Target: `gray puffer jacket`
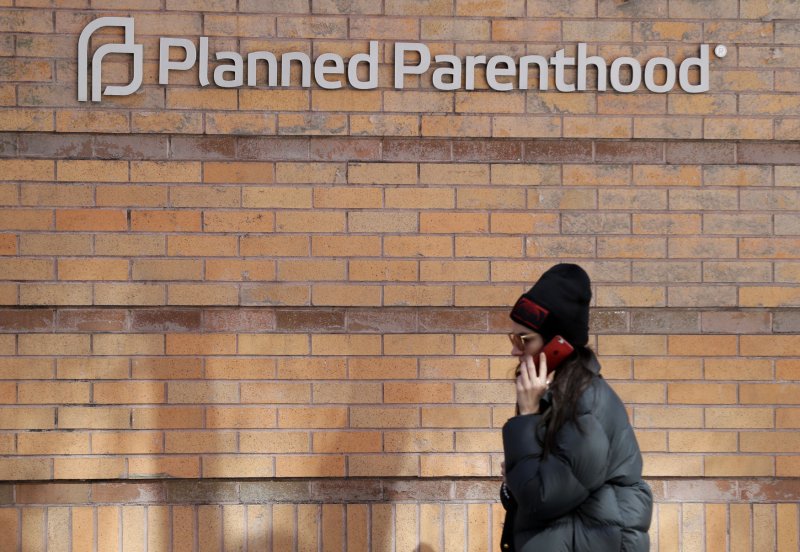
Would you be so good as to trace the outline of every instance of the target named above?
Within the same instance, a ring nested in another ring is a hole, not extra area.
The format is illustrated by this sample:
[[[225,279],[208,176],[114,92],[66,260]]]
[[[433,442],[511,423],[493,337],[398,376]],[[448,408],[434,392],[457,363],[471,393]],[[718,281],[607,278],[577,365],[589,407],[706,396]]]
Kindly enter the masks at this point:
[[[652,513],[652,492],[642,478],[642,457],[623,403],[599,373],[600,365],[595,358],[589,367],[596,375],[578,401],[577,420],[585,433],[580,432],[574,423],[568,421],[556,435],[556,447],[545,460],[541,459],[544,430],[541,413],[511,417],[503,428],[506,476],[507,483],[501,490],[501,498],[507,510],[501,549],[523,552],[646,552],[650,549],[648,532]],[[550,405],[551,395],[549,390],[542,399],[540,413]]]

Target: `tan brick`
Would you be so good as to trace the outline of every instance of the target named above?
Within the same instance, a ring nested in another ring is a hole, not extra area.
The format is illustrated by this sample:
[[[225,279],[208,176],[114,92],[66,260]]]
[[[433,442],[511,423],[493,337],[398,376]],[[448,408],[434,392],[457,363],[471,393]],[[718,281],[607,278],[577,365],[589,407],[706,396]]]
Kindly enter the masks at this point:
[[[274,256],[303,257],[307,256],[310,250],[309,245],[309,238],[305,236],[246,236],[242,237],[240,247],[240,254],[247,256]]]
[[[306,111],[309,109],[310,97],[310,92],[303,90],[246,90],[242,89],[239,94],[239,109],[245,110]],[[230,107],[225,107],[222,109],[227,109]]]
[[[561,117],[535,116],[495,116],[492,122],[492,136],[500,138],[557,138],[561,136]]]
[[[702,359],[670,358],[634,358],[634,375],[635,379],[652,380],[690,380],[702,378]]]
[[[345,474],[345,469],[344,456],[335,455],[313,456],[288,455],[275,457],[276,467],[275,473],[277,477],[343,477]]]
[[[311,94],[311,109],[314,111],[330,111],[339,112],[356,111],[379,112],[382,108],[382,99],[380,91],[340,89],[341,90],[314,90]],[[354,19],[353,23],[359,19]]]
[[[150,133],[175,133],[200,134],[203,132],[203,114],[199,112],[188,112],[184,113],[171,111],[159,111],[157,112],[137,111],[131,113],[131,129],[133,132]],[[213,117],[210,113],[208,117]]]
[[[160,334],[133,334],[129,335],[115,334],[98,334],[93,336],[93,353],[97,355],[164,355],[164,337]]]
[[[431,136],[468,137],[488,137],[491,133],[491,118],[487,116],[471,115],[422,115],[422,136]]]
[[[386,306],[445,306],[453,304],[452,290],[449,286],[412,284],[410,285],[388,285],[384,286],[383,291],[384,298],[383,303]]]
[[[201,162],[179,161],[131,161],[131,182],[169,182],[192,183],[201,181]]]
[[[668,385],[668,402],[672,404],[680,403],[683,404],[736,404],[737,388],[736,384],[702,383],[672,383]]]
[[[126,477],[125,458],[54,458],[54,477],[60,479],[81,479],[85,480],[94,479],[116,479]],[[73,521],[76,517],[76,510],[74,507],[72,513]],[[73,544],[75,544],[77,539],[73,537]]]
[[[96,188],[96,204],[99,206],[124,206],[147,207],[163,207],[167,205],[168,201],[168,191],[166,186],[150,185],[134,185],[127,184],[123,185],[111,185],[107,186],[99,185]],[[172,200],[178,207],[176,198]]]
[[[165,431],[165,439],[164,452],[170,454],[193,453],[229,453],[237,451],[237,437],[236,432],[216,431]]]
[[[366,407],[354,406],[350,408],[350,427],[357,428],[406,428],[419,426],[419,412],[417,408],[388,407]]]
[[[97,454],[150,454],[163,452],[163,436],[161,432],[149,431],[138,431],[134,432],[128,431],[126,432],[105,432],[93,434],[92,445],[92,453]]]
[[[354,259],[349,262],[349,280],[354,281],[417,281],[417,261],[393,261],[389,260],[385,261],[379,260],[374,261],[358,260]]]
[[[338,453],[361,452],[381,452],[382,448],[382,436],[380,432],[369,432],[365,431],[347,432],[338,431],[334,432],[315,432],[313,435],[313,451],[316,453]]]
[[[298,210],[289,212],[276,212],[276,231],[281,232],[344,232],[346,223],[346,214],[343,212],[337,212],[305,211]]]
[[[233,382],[168,382],[168,391],[169,403],[183,404],[202,404],[225,403],[234,403],[238,402],[239,394],[238,384]]]
[[[272,163],[254,162],[205,162],[203,165],[203,182],[220,184],[241,183],[270,183],[274,181],[274,166]]]
[[[128,280],[128,260],[124,259],[94,259],[81,258],[77,259],[58,259],[58,280]],[[28,273],[32,276],[35,275],[37,271],[32,270]],[[34,279],[30,277],[26,279]]]
[[[141,284],[113,284],[99,283],[95,285],[95,293],[94,304],[99,305],[160,305],[164,304],[165,289],[163,285]]]
[[[341,184],[345,182],[345,176],[347,173],[346,165],[342,163],[294,163],[282,162],[276,164],[276,181],[281,183],[294,184]]]
[[[352,477],[419,477],[419,455],[415,454],[375,455],[360,454],[351,456],[348,460],[348,475]]]
[[[487,455],[483,454],[469,454],[427,455],[422,454],[420,460],[420,469],[422,477],[442,477],[448,473],[468,477],[473,477],[488,476],[490,473],[490,463]]]
[[[199,90],[187,88],[181,88],[175,87],[167,90],[166,101],[166,105],[167,109],[190,109],[233,110],[237,109],[238,98],[236,90],[214,89],[207,89]]]
[[[27,305],[88,305],[92,304],[92,292],[90,284],[22,284],[19,287],[19,303]],[[16,302],[16,293],[14,293],[14,298]]]
[[[131,426],[135,429],[170,429],[181,428],[194,429],[204,427],[202,407],[148,407],[133,408],[131,416]],[[209,411],[213,409],[209,407]]]
[[[418,136],[420,123],[418,117],[414,115],[385,115],[381,114],[365,115],[360,115],[354,114],[350,116],[350,135],[355,136]]]
[[[252,455],[243,456],[239,455],[214,454],[203,458],[203,477],[212,478],[253,477],[274,477],[273,459],[271,455],[260,456]],[[244,534],[243,527],[237,527],[234,522],[244,523],[237,512],[235,519],[225,518],[226,543],[235,542]],[[254,523],[247,528],[255,530]],[[244,505],[238,507],[244,510]]]
[[[166,334],[166,355],[219,355],[234,354],[236,351],[236,335],[232,334],[175,334]]]
[[[709,428],[722,429],[770,429],[776,426],[772,420],[776,415],[772,408],[732,407],[714,407],[705,409],[705,426]],[[786,427],[781,425],[781,409],[777,409],[777,427]]]
[[[710,380],[771,380],[773,376],[772,362],[769,360],[763,360],[750,358],[744,359],[735,358],[717,359],[707,358],[704,362],[705,379]],[[699,352],[701,345],[695,344],[696,349],[694,354],[703,354]],[[709,355],[722,353],[718,352],[708,352]],[[735,352],[736,346],[735,341],[732,346]],[[710,337],[723,337],[721,336],[707,336]],[[726,354],[738,354],[729,352]],[[713,343],[708,345],[713,347]],[[677,346],[675,350],[680,350]]]
[[[387,188],[385,191],[385,208],[434,209],[453,209],[455,206],[455,194],[453,188]]]
[[[547,234],[559,233],[559,216],[556,214],[534,213],[506,213],[494,212],[490,214],[490,231],[493,233],[500,233]]]
[[[276,427],[277,412],[276,408],[211,406],[206,409],[206,427],[211,428],[272,428]]]
[[[165,384],[158,382],[102,382],[93,384],[93,399],[95,403],[102,404],[134,404],[163,403],[165,399]]]
[[[5,408],[0,410],[0,428],[13,430],[34,429],[44,430],[49,429],[55,429],[55,422],[56,408]]]
[[[669,452],[737,452],[737,432],[710,431],[706,430],[698,431],[669,431]]]
[[[17,435],[17,452],[21,455],[73,455],[88,454],[90,449],[88,432],[72,432],[68,433],[50,432],[43,432],[39,433],[21,433]]]
[[[89,401],[90,383],[66,382],[22,382],[18,384],[18,404],[61,404],[84,403]]]
[[[261,358],[241,358],[219,357],[209,357],[205,359],[205,379],[274,379],[276,370],[275,359]]]
[[[800,293],[796,288],[778,287],[748,287],[742,286],[739,291],[740,298],[739,303],[741,307],[788,307],[800,305]]]
[[[420,452],[452,452],[454,439],[452,431],[416,430],[414,431],[396,431],[386,432],[384,439],[386,452],[397,453]]]
[[[344,280],[346,270],[344,260],[286,260],[278,262],[277,273],[277,279],[284,281],[303,281],[336,280]]]
[[[525,241],[525,256],[534,257],[560,257],[564,256],[577,257],[593,257],[595,254],[595,244],[593,239],[588,239],[585,237],[560,237],[527,237]]]
[[[643,455],[643,476],[648,477],[662,477],[681,476],[685,477],[698,476],[702,476],[703,468],[702,457],[698,456],[689,456],[687,455],[681,456],[681,462],[675,462],[675,454],[668,454],[648,453]],[[659,528],[659,532],[663,532],[663,528]],[[661,546],[664,546],[663,540]]]
[[[496,256],[509,257],[519,257],[523,256],[523,243],[521,239],[516,237],[455,237],[455,252],[457,257],[492,257]]]
[[[690,117],[682,117],[673,116],[669,117],[638,117],[634,119],[634,138],[677,139],[699,139],[703,137],[703,119],[699,117],[694,118]]]
[[[798,336],[794,335],[784,335],[758,336],[746,335],[740,337],[740,354],[743,356],[795,356],[798,345]]]
[[[164,236],[119,235],[107,234],[109,235],[100,234],[95,237],[95,254],[101,255],[120,256],[139,256],[164,255],[166,251],[166,241]]]
[[[438,113],[453,113],[453,100],[452,96],[436,91],[424,91],[404,90],[402,91],[388,91],[384,93],[384,110],[388,112],[415,112]]]
[[[130,127],[128,114],[122,112],[107,110],[59,110],[55,112],[55,127],[57,132],[92,132],[101,133],[105,132],[114,133],[121,133],[128,132]]]
[[[7,131],[16,131],[49,132],[54,131],[54,115],[52,109],[26,109],[16,108],[16,109],[5,111],[0,111],[0,130]]]
[[[381,208],[383,202],[381,189],[364,187],[358,188],[328,187],[330,188],[317,188],[313,190],[313,206],[317,208]],[[391,207],[387,201],[387,207]]]
[[[771,139],[773,136],[773,124],[765,124],[765,119],[755,118],[747,118],[739,116],[734,118],[730,117],[708,118],[704,120],[704,129],[703,134],[706,139]]]
[[[49,280],[53,279],[54,273],[54,266],[52,261],[48,260],[41,260],[18,258],[0,258],[0,271],[3,280]]]
[[[177,259],[134,259],[132,269],[132,280],[200,280],[203,276],[203,264],[201,260]],[[210,279],[215,279],[208,275],[206,276]]]
[[[347,362],[349,379],[412,379],[416,377],[417,373],[417,361],[413,358],[398,358],[361,356],[349,358]]]
[[[388,382],[384,384],[384,402],[389,403],[450,403],[453,399],[453,389],[451,384],[447,383],[412,383]]]
[[[775,475],[774,461],[772,457],[764,456],[754,456],[741,454],[724,456],[720,455],[708,456],[704,458],[704,472],[707,477],[746,477],[771,476]]]
[[[218,113],[206,113],[206,134],[237,135],[272,135],[276,134],[276,126],[275,115],[268,113],[259,114],[257,113],[231,113],[222,112]],[[192,134],[199,134],[200,132],[190,132]]]
[[[347,115],[332,114],[324,113],[282,113],[278,115],[278,129],[277,133],[280,135],[301,135],[305,136],[314,135],[322,135],[326,136],[335,135],[343,135],[347,134]],[[343,77],[339,77],[338,81],[343,82]]]
[[[565,116],[563,123],[564,124],[563,135],[566,138],[587,138],[591,137],[612,138],[631,138],[633,134],[633,119],[625,117],[593,117]]]
[[[420,280],[428,282],[471,281],[479,281],[483,282],[489,280],[489,263],[486,261],[420,261]]]
[[[309,403],[311,399],[311,389],[308,384],[298,383],[243,383],[241,386],[241,402],[247,404],[251,403],[260,404],[266,404]]]

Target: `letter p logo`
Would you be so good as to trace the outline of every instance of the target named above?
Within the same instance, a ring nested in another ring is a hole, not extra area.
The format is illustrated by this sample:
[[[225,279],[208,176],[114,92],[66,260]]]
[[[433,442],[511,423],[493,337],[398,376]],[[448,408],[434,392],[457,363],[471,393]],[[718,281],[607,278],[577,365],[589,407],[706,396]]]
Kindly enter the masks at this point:
[[[91,100],[98,103],[103,95],[116,95],[121,96],[133,94],[141,86],[143,73],[143,46],[134,42],[134,18],[116,17],[102,17],[91,22],[84,28],[80,35],[78,45],[78,101],[87,101],[88,91],[88,49],[90,38],[95,31],[104,27],[123,27],[125,38],[123,44],[106,44],[98,48],[92,57],[92,91]],[[102,61],[105,56],[111,53],[133,54],[134,69],[132,81],[127,86],[107,86],[102,92]]]

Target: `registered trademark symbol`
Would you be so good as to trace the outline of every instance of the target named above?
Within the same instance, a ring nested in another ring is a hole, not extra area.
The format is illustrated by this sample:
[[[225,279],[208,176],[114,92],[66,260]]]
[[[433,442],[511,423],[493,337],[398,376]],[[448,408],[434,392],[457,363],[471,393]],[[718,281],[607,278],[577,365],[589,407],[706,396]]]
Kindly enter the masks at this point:
[[[715,47],[714,51],[715,55],[719,58],[724,58],[727,54],[727,47],[724,45],[719,44]]]

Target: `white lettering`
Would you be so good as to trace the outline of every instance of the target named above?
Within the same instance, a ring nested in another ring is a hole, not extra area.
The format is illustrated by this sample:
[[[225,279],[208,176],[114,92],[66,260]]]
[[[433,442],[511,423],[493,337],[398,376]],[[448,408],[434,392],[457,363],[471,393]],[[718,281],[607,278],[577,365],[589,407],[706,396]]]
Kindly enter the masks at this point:
[[[461,60],[457,56],[451,55],[437,55],[434,60],[438,63],[446,63],[450,66],[436,68],[433,74],[433,83],[434,87],[440,90],[457,90],[461,88]],[[449,76],[447,83],[442,77]]]
[[[644,78],[645,86],[648,90],[659,93],[664,93],[668,92],[674,87],[676,76],[676,68],[674,63],[670,59],[662,57],[657,57],[649,60],[645,67]],[[660,65],[665,68],[666,75],[664,83],[660,85],[655,82],[655,68]]]
[[[613,62],[610,69],[610,80],[612,88],[618,92],[627,93],[633,92],[638,89],[641,83],[641,66],[636,58],[626,57],[620,57]],[[628,65],[631,69],[631,80],[629,84],[623,84],[620,79],[620,73],[622,65]]]
[[[513,59],[509,56],[502,55],[498,55],[490,58],[487,65],[486,73],[487,83],[492,89],[500,91],[508,91],[513,89],[513,83],[499,83],[496,79],[497,76],[516,76],[516,65]],[[498,68],[498,64],[502,64],[505,68]]]
[[[173,38],[160,38],[160,45],[159,76],[159,84],[169,84],[169,70],[188,70],[193,66],[196,60],[196,50],[194,44],[189,39]],[[185,53],[184,59],[179,61],[170,61],[170,48],[175,47],[182,48]]]
[[[575,64],[575,58],[565,57],[565,50],[561,49],[556,52],[555,56],[550,58],[550,63],[554,65],[555,69],[555,82],[557,90],[567,92],[575,91],[575,84],[567,84],[564,79],[564,70],[565,66],[571,66]]]
[[[225,88],[233,88],[243,86],[244,64],[242,56],[235,52],[218,52],[215,56],[217,60],[230,60],[234,62],[232,65],[220,65],[215,68],[214,73],[214,81],[216,85]],[[225,78],[225,73],[233,73],[233,78],[229,80]]]
[[[597,91],[606,91],[606,74],[607,70],[605,60],[599,56],[586,57],[587,51],[587,47],[586,43],[578,43],[577,66],[577,89],[582,91],[587,89],[586,80],[588,65],[594,65],[597,69]]]
[[[342,58],[336,54],[323,54],[318,57],[314,64],[315,80],[320,87],[326,89],[340,89],[342,85],[340,81],[328,81],[325,76],[327,74],[344,74],[344,64]],[[325,67],[328,62],[334,63],[332,67]]]
[[[378,87],[378,41],[370,41],[369,54],[357,54],[351,57],[348,64],[348,80],[351,86],[357,89],[373,89]],[[366,63],[368,67],[368,80],[364,82],[360,81],[358,77],[358,65],[361,63]]]
[[[399,89],[404,89],[404,78],[406,74],[417,75],[425,73],[429,68],[431,59],[430,55],[430,51],[426,45],[414,43],[397,43],[395,46],[395,53],[394,88]],[[405,61],[405,56],[406,52],[417,52],[420,57],[419,63],[413,66],[406,66]]]
[[[681,63],[679,71],[679,80],[681,88],[688,93],[699,93],[709,91],[709,47],[706,43],[700,46],[701,54],[699,58],[687,58]],[[690,83],[689,78],[689,69],[693,66],[698,66],[700,71],[700,82],[695,85]]]
[[[299,61],[301,65],[301,87],[310,87],[311,65],[310,59],[307,54],[300,52],[288,52],[281,56],[282,71],[281,74],[281,86],[286,87],[291,85],[291,61]]]

